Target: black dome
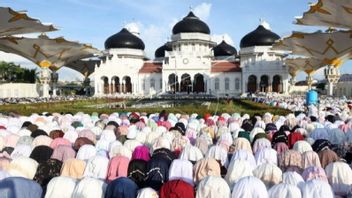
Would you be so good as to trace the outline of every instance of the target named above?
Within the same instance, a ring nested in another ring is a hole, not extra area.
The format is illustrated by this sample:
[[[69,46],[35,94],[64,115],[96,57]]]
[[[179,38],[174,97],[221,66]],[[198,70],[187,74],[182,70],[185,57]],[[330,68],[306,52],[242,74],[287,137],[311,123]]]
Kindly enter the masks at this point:
[[[242,48],[254,46],[270,46],[274,44],[276,40],[280,39],[280,36],[265,28],[264,26],[260,25],[255,29],[255,30],[249,33],[241,39],[240,46]]]
[[[184,33],[189,33],[196,32],[201,33],[210,34],[210,30],[207,24],[202,21],[197,17],[196,17],[192,11],[189,14],[175,25],[172,30],[173,34]]]
[[[158,48],[155,52],[155,58],[158,58],[165,57],[165,51],[172,51],[172,49],[170,43],[165,43],[164,45]]]
[[[144,50],[145,48],[145,46],[142,40],[136,36],[134,35],[125,28],[124,27],[121,31],[109,37],[105,42],[105,49],[116,48],[128,48]]]
[[[231,56],[235,55],[236,57],[237,53],[237,50],[232,46],[228,44],[223,40],[221,43],[213,48],[214,54],[215,57],[220,56]]]

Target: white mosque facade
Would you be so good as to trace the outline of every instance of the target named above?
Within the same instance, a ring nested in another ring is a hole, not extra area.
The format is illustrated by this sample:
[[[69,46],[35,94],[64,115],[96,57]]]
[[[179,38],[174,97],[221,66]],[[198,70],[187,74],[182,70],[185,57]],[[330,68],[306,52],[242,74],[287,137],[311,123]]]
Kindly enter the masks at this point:
[[[108,38],[104,44],[108,55],[101,60],[101,64],[95,67],[94,80],[95,96],[134,96],[147,97],[157,94],[200,94],[218,96],[238,96],[246,92],[276,92],[286,94],[289,90],[289,77],[288,70],[283,62],[283,53],[271,50],[272,44],[280,37],[262,25],[242,38],[239,52],[232,46],[223,41],[218,45],[212,41],[209,27],[191,12],[173,27],[171,40],[156,50],[154,60],[147,60],[144,53],[145,45],[141,39],[124,28],[119,32]]]

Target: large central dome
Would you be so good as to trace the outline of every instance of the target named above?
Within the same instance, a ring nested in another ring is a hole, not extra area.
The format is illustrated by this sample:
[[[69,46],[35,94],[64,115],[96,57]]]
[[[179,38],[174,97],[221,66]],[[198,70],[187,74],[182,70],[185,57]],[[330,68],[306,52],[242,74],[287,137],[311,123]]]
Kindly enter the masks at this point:
[[[241,39],[240,46],[242,48],[256,46],[270,46],[274,44],[276,40],[280,39],[280,36],[279,36],[275,33],[267,29],[262,25],[259,25],[255,30],[249,33]]]
[[[136,36],[134,35],[125,28],[124,27],[121,31],[109,37],[105,42],[105,49],[116,48],[127,48],[144,50],[145,46],[142,40]]]
[[[191,11],[189,14],[175,25],[172,30],[173,34],[184,33],[201,33],[210,34],[210,30],[207,24],[199,19],[199,18],[195,16],[193,12]]]

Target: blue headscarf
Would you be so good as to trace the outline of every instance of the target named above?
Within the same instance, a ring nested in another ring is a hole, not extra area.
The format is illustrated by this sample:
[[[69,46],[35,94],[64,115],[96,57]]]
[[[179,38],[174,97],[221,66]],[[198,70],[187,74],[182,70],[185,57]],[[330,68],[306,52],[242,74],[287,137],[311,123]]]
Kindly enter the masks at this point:
[[[42,193],[43,191],[40,185],[34,181],[26,178],[20,177],[9,177],[2,180],[0,180],[0,195],[1,197],[14,198],[38,198],[42,197]]]
[[[329,140],[329,134],[327,129],[323,128],[316,128],[315,131],[314,129],[310,135],[310,137],[314,139],[315,140],[322,139]]]
[[[113,198],[118,197],[129,198],[133,198],[137,197],[138,187],[132,180],[126,177],[121,177],[119,178],[114,180],[109,184],[108,185],[105,194],[105,198]]]

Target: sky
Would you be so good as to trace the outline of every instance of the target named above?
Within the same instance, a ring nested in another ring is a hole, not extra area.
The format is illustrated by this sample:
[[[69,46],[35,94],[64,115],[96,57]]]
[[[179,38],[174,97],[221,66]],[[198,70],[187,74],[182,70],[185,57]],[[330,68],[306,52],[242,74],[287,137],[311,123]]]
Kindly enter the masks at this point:
[[[146,46],[145,52],[149,58],[153,58],[155,50],[171,38],[172,27],[192,10],[199,17],[209,25],[214,41],[220,42],[223,38],[239,50],[239,44],[241,39],[248,33],[254,30],[259,24],[261,19],[266,21],[270,24],[272,31],[276,33],[282,37],[287,36],[293,31],[313,32],[319,29],[315,27],[293,25],[293,21],[296,16],[301,16],[303,12],[309,9],[309,3],[315,0],[1,0],[0,6],[13,8],[14,10],[25,11],[31,17],[40,19],[44,23],[51,23],[60,30],[46,34],[50,37],[55,37],[64,36],[66,39],[91,44],[99,49],[103,50],[105,40],[110,36],[118,32],[127,25],[139,28],[140,36]],[[32,68],[36,67],[34,64],[20,57],[10,54],[0,53],[0,59],[7,61],[12,61],[20,64],[24,67]],[[59,70],[60,80],[73,80],[80,79],[83,77],[79,73],[67,68],[63,68]],[[352,63],[348,62],[340,68],[341,73],[352,73],[351,64]],[[319,70],[316,75],[317,78],[323,78],[323,70]],[[306,78],[302,73],[298,75],[298,80]],[[30,34],[32,37],[37,35]]]

